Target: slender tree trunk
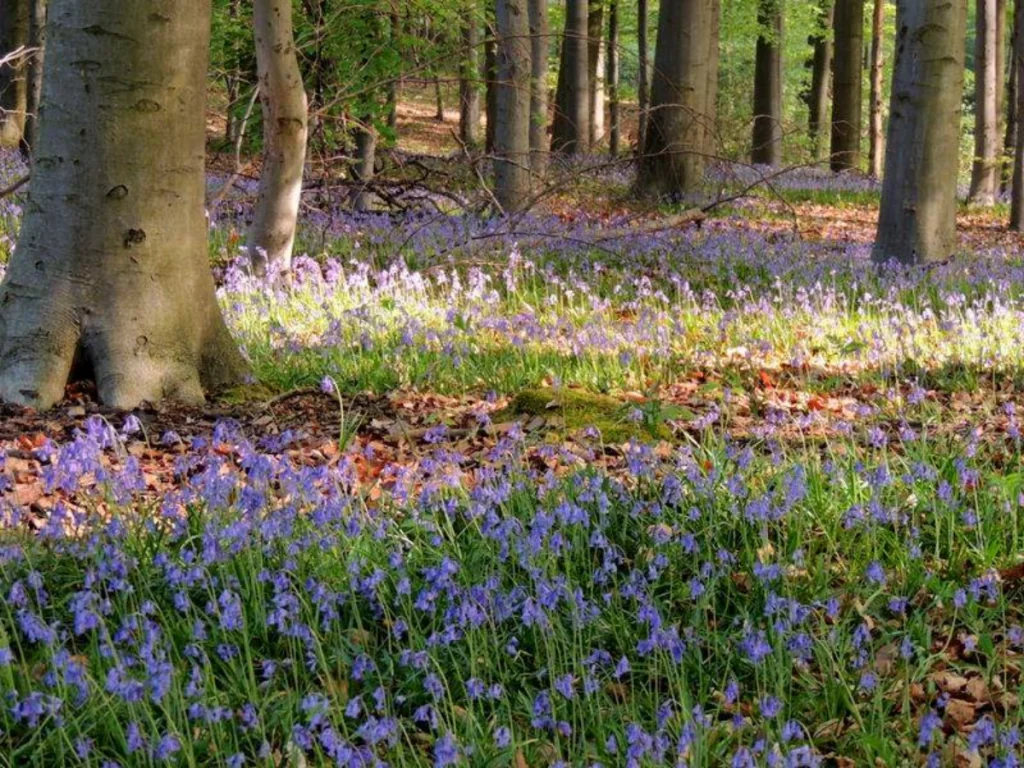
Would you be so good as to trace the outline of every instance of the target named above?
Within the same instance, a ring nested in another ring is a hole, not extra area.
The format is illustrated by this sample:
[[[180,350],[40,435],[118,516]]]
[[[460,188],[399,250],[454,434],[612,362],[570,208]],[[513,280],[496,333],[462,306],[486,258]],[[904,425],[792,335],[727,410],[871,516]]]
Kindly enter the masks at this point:
[[[254,33],[264,132],[264,150],[259,192],[247,240],[252,267],[257,274],[265,274],[271,265],[279,272],[290,268],[300,202],[307,141],[307,100],[295,50],[290,0],[254,0]]]
[[[532,65],[532,49],[526,0],[498,0],[496,4],[496,23],[498,39],[498,65],[497,124],[495,154],[495,198],[505,212],[517,211],[526,203],[530,189],[530,104]]]
[[[998,74],[1001,64],[998,60],[997,45],[998,24],[996,0],[978,0],[976,16],[975,60],[975,144],[969,200],[977,205],[990,206],[994,204],[998,181],[999,114],[998,109]]]
[[[234,146],[236,140],[238,125],[235,114],[242,88],[242,80],[239,63],[241,54],[235,41],[235,37],[232,33],[232,43],[230,47],[230,59],[227,64],[224,80],[228,103],[226,113],[224,141],[230,146]],[[233,24],[239,16],[241,0],[228,0],[228,17]]]
[[[823,9],[819,18],[820,28],[818,33],[809,40],[813,48],[812,71],[810,91],[808,96],[809,118],[809,132],[814,156],[818,158],[822,144],[822,135],[829,122],[829,103],[833,58],[833,48],[832,35],[834,12],[834,4],[830,3]]]
[[[22,143],[22,152],[26,159],[30,158],[38,139],[38,121],[42,90],[42,82],[46,42],[46,19],[47,7],[46,0],[30,0],[29,46],[35,50],[28,67],[27,103],[26,120]]]
[[[0,67],[0,146],[17,147],[21,141],[25,126],[28,99],[27,56],[23,55]],[[29,41],[29,0],[1,0],[0,5],[0,57],[27,47]]]
[[[863,26],[864,0],[836,0],[834,18],[833,110],[832,114],[831,165],[834,172],[860,167],[861,150],[862,100]]]
[[[705,145],[704,151],[709,159],[718,153],[718,132],[717,128],[720,58],[720,42],[721,0],[710,0],[711,14],[711,31],[708,37],[708,75],[706,96]]]
[[[620,118],[619,85],[620,72],[619,63],[619,13],[618,0],[609,0],[608,10],[609,18],[607,46],[607,65],[606,78],[609,96],[609,151],[613,158],[618,156],[620,149]]]
[[[884,31],[885,0],[873,0],[872,35],[870,62],[870,91],[869,102],[870,106],[869,121],[869,172],[872,177],[877,179],[881,177],[884,160],[883,103],[883,57],[882,42]]]
[[[389,80],[387,88],[387,126],[393,132],[397,130],[398,122],[399,79],[396,75]],[[392,45],[401,53],[401,19],[397,10],[393,10],[390,15],[390,34]]]
[[[375,175],[377,136],[372,127],[372,116],[366,116],[363,120],[363,125],[356,130],[356,162],[352,170],[353,178],[358,184],[352,203],[354,210],[361,213],[369,211],[372,203],[372,195],[369,186]]]
[[[1005,96],[1007,104],[1003,154],[1004,160],[1001,164],[1001,173],[1000,190],[1004,194],[1012,189],[1013,167],[1013,161],[1019,127],[1019,118],[1017,105],[1019,84],[1016,62],[1017,39],[1016,18],[1017,8],[1022,4],[1018,1],[1014,6],[1014,20],[1011,26],[1011,39],[1009,62],[1009,74]]]
[[[434,79],[435,101],[435,121],[444,123],[445,119],[443,92],[441,78],[435,75]]]
[[[758,17],[760,32],[756,45],[754,97],[754,112],[751,159],[752,163],[775,167],[782,164],[782,67],[783,19],[780,0],[759,0]]]
[[[558,86],[556,90],[556,107],[552,130],[552,151],[559,152],[569,155],[587,153],[590,134],[590,96],[588,72],[589,57],[588,50],[588,0],[567,0],[565,29],[563,37]]]
[[[52,0],[49,21],[51,33],[43,89],[43,116],[29,198],[16,251],[0,292],[0,398],[45,409],[61,399],[75,360],[94,377],[103,403],[123,409],[168,398],[199,403],[207,391],[236,382],[245,368],[221,316],[209,267],[204,207],[205,81],[208,59],[211,8],[209,0],[181,0],[160,6],[117,0]]]
[[[963,83],[967,0],[900,0],[897,7],[897,34],[886,158],[878,230],[873,258],[881,263],[895,260],[907,264],[941,261],[950,257],[956,246],[956,195],[961,98]]]
[[[476,0],[472,0],[465,8],[466,15],[463,28],[463,43],[464,49],[460,72],[460,139],[467,148],[474,148],[479,142],[480,103],[480,93],[478,83],[480,77],[479,66],[479,50],[481,41],[479,16]]]
[[[487,39],[485,43],[485,65],[486,87],[485,95],[486,119],[485,150],[488,155],[493,154],[495,146],[495,140],[497,124],[497,58],[496,43],[494,37],[493,29],[489,29]]]
[[[713,25],[711,0],[680,0],[662,5],[659,19],[656,56],[645,147],[639,170],[639,188],[656,195],[680,195],[696,192],[703,184],[705,161],[708,73],[708,43]]]
[[[1019,232],[1024,231],[1024,127],[1020,124],[1024,116],[1024,2],[1017,0],[1014,9],[1014,33],[1013,66],[1016,73],[1017,127],[1014,154],[1010,225],[1010,229]]]
[[[601,143],[605,136],[605,107],[606,103],[605,84],[605,65],[606,57],[604,41],[604,0],[590,0],[588,18],[588,73],[590,124],[589,145],[594,147]]]
[[[528,0],[528,7],[531,42],[530,139],[531,155],[530,167],[535,179],[543,177],[546,172],[547,158],[550,145],[547,133],[548,121],[548,81],[550,37],[547,0]]]
[[[638,29],[638,76],[637,85],[639,114],[637,136],[637,150],[638,154],[644,151],[648,119],[649,97],[649,76],[650,66],[648,48],[649,24],[649,17],[648,0],[638,0],[637,5]]]

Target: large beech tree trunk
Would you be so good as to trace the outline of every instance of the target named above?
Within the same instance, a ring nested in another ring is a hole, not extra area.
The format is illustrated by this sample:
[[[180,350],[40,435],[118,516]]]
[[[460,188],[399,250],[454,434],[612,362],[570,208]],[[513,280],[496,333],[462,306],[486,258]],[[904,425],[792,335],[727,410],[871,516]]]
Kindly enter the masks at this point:
[[[27,55],[22,54],[0,67],[0,146],[17,147],[21,141],[24,132],[28,100]],[[0,5],[0,58],[28,46],[29,42],[30,15],[29,8],[31,0],[1,0]]]
[[[649,97],[649,71],[650,67],[648,47],[649,25],[649,17],[648,0],[638,0],[637,4],[638,40],[638,75],[637,79],[638,109],[637,152],[642,153],[644,149],[648,119]]]
[[[834,18],[833,100],[831,145],[831,168],[836,171],[859,167],[861,155],[862,100],[863,28],[864,0],[836,0]]]
[[[897,34],[885,170],[874,258],[881,263],[895,260],[907,264],[941,261],[951,256],[956,246],[956,194],[967,0],[900,0],[897,7]]]
[[[880,178],[883,169],[884,155],[883,110],[883,64],[882,41],[884,25],[885,0],[873,0],[872,31],[870,66],[869,129],[869,174],[875,178]]]
[[[123,409],[166,398],[199,403],[207,391],[236,382],[245,367],[222,319],[209,266],[204,205],[205,90],[210,30],[210,0],[176,0],[173,4],[151,0],[51,0],[48,49],[43,88],[43,114],[26,212],[16,252],[0,291],[0,394],[3,399],[45,408],[60,400],[76,357],[82,371],[93,374],[103,403]]]
[[[713,25],[712,15],[713,7],[711,0],[679,0],[662,5],[659,19],[655,65],[645,147],[639,169],[639,189],[657,195],[680,195],[694,192],[703,185],[707,137],[708,45]]]
[[[506,213],[519,210],[528,199],[530,188],[530,106],[532,58],[528,11],[525,0],[497,0],[496,9],[498,82],[497,105],[497,121],[495,141],[495,198]]]
[[[605,136],[605,108],[606,104],[605,83],[604,4],[605,0],[590,0],[588,18],[588,74],[590,125],[589,142],[592,148],[602,142]]]
[[[588,0],[567,0],[565,25],[556,94],[556,106],[552,129],[552,151],[568,154],[585,153],[588,149],[590,134],[590,96],[588,70],[589,58],[588,47]]]
[[[783,18],[780,0],[759,0],[758,19],[761,32],[756,44],[752,145],[751,163],[775,167],[782,163],[782,66]]]
[[[460,67],[459,92],[460,110],[459,135],[462,142],[467,148],[473,148],[479,143],[479,125],[480,121],[479,58],[481,39],[477,2],[473,0],[465,6],[466,17],[463,28],[463,55]]]
[[[833,57],[832,33],[834,12],[834,4],[830,3],[822,10],[819,20],[820,27],[818,33],[809,38],[813,52],[811,65],[812,71],[810,90],[808,96],[809,120],[809,135],[814,155],[819,156],[822,144],[822,135],[829,122],[829,102]]]
[[[548,118],[548,79],[550,39],[548,5],[547,0],[528,0],[528,7],[531,47],[530,118],[530,139],[531,157],[530,166],[535,179],[542,177],[546,171],[549,143],[547,134]]]
[[[978,0],[976,15],[975,61],[975,131],[974,158],[969,198],[975,204],[989,206],[994,205],[998,184],[999,118],[999,72],[1003,64],[999,59],[997,39],[1000,26],[997,17],[997,0]]]
[[[1017,125],[1015,141],[1012,181],[1010,228],[1015,231],[1024,231],[1024,126],[1020,123],[1024,116],[1024,1],[1016,0],[1014,11],[1014,42],[1012,64],[1016,73],[1016,105]]]
[[[290,268],[300,202],[307,141],[307,100],[295,50],[290,0],[254,0],[254,30],[260,94],[263,114],[264,151],[258,198],[248,236],[249,255],[255,272],[264,275],[270,265],[281,272]]]

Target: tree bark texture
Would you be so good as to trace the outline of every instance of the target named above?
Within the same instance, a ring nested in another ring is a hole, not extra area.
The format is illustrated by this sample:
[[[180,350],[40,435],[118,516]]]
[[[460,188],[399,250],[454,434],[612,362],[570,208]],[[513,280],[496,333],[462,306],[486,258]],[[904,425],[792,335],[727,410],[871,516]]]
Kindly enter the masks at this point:
[[[707,117],[705,121],[705,153],[709,157],[715,156],[718,151],[718,132],[717,127],[720,57],[721,0],[710,0],[711,18],[711,29],[708,39],[707,93],[705,97]]]
[[[650,67],[648,46],[649,28],[649,15],[648,0],[638,0],[637,5],[638,33],[638,77],[637,81],[638,107],[637,152],[642,153],[644,149],[648,116],[650,90],[649,85],[649,75]]]
[[[594,148],[605,139],[605,109],[606,105],[605,78],[606,55],[604,35],[604,0],[590,0],[588,16],[588,73],[590,124],[589,145]]]
[[[782,66],[783,18],[780,0],[759,0],[758,17],[760,32],[756,44],[752,142],[751,161],[755,164],[776,167],[782,164]]]
[[[874,259],[880,262],[895,260],[907,265],[945,260],[953,254],[956,244],[958,148],[963,82],[967,0],[900,0],[897,7],[896,29],[897,33],[885,169]]]
[[[590,95],[588,71],[589,63],[588,29],[588,0],[566,0],[566,17],[556,94],[556,106],[552,129],[552,151],[569,155],[586,153],[589,149],[590,127]]]
[[[21,141],[25,127],[28,97],[27,56],[23,55],[0,67],[0,146],[17,147]],[[1,0],[0,5],[0,56],[7,55],[29,45],[30,0]]]
[[[998,58],[998,39],[997,0],[978,0],[976,14],[975,58],[975,140],[969,200],[978,205],[993,206],[998,186],[999,118],[999,71],[1003,65]]]
[[[264,140],[263,162],[258,196],[247,238],[250,258],[256,274],[265,274],[270,266],[279,271],[287,271],[290,267],[299,210],[306,151],[308,105],[295,48],[290,0],[254,0],[254,34],[263,122]]]
[[[829,101],[831,90],[833,55],[833,28],[834,4],[831,3],[823,10],[819,19],[820,26],[819,33],[809,39],[812,46],[812,73],[810,89],[808,96],[809,120],[808,128],[813,152],[816,158],[821,150],[823,132],[829,123]]]
[[[884,66],[882,44],[884,29],[885,0],[873,0],[871,55],[870,60],[869,131],[869,173],[874,178],[880,178],[883,170],[884,156],[883,107],[883,70]]]
[[[496,7],[498,78],[495,175],[495,197],[505,213],[519,210],[527,200],[530,192],[530,111],[532,68],[532,57],[527,0],[497,0]]]
[[[1024,131],[1020,122],[1024,113],[1024,2],[1017,0],[1014,11],[1014,44],[1012,65],[1016,72],[1016,100],[1017,126],[1013,165],[1012,182],[1010,228],[1018,232],[1024,231]]]
[[[608,11],[609,18],[606,59],[607,63],[606,78],[609,101],[609,148],[610,154],[613,158],[619,155],[621,140],[619,86],[620,73],[619,60],[619,11],[618,0],[609,0]]]
[[[548,153],[550,145],[548,135],[548,84],[550,33],[548,8],[547,0],[528,0],[529,29],[531,46],[530,121],[531,170],[535,180],[542,178],[546,172]]]
[[[480,22],[476,0],[466,4],[463,30],[463,55],[460,67],[459,94],[460,102],[460,115],[459,132],[462,143],[469,148],[473,148],[479,143],[479,125],[480,121],[479,58],[481,41]]]
[[[497,52],[493,26],[488,31],[484,49],[486,87],[485,92],[486,127],[485,138],[485,151],[489,155],[494,152],[497,123]]]
[[[863,21],[864,0],[835,0],[834,21],[833,101],[831,143],[831,167],[835,172],[860,167],[861,151],[862,108]]]
[[[211,15],[210,0],[177,0],[173,4],[151,0],[52,0],[49,16],[48,56],[43,85],[43,117],[18,248],[0,291],[0,398],[46,408],[61,399],[75,361],[94,377],[102,402],[122,409],[165,398],[201,402],[205,392],[237,382],[245,366],[223,322],[209,266],[204,200],[205,91]]]

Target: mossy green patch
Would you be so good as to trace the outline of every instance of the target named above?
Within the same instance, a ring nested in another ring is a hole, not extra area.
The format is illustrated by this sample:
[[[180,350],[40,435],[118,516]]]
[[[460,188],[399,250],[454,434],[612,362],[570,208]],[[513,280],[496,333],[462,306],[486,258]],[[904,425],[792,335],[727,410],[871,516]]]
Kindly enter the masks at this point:
[[[594,427],[600,432],[601,440],[607,444],[620,444],[633,439],[644,441],[673,439],[672,431],[665,423],[652,423],[649,419],[633,420],[628,418],[634,406],[608,395],[597,394],[577,389],[534,388],[521,391],[514,397],[506,410],[496,418],[527,418],[528,423],[537,418],[544,418],[546,427],[572,432]]]

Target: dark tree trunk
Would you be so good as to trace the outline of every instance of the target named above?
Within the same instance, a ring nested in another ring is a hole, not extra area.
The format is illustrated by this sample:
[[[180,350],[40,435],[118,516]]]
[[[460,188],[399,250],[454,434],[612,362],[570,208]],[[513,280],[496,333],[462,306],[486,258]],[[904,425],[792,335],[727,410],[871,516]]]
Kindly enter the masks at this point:
[[[649,74],[650,68],[648,46],[649,23],[648,0],[638,0],[637,6],[638,26],[638,76],[637,85],[639,114],[637,136],[637,152],[642,153],[645,146],[646,131],[648,120],[649,96]]]
[[[0,398],[45,409],[61,399],[75,360],[93,375],[103,403],[125,409],[166,398],[199,403],[207,391],[238,382],[245,367],[220,314],[208,260],[207,229],[204,213],[205,78],[207,73],[211,8],[209,0],[181,0],[162,5],[156,18],[151,4],[110,0],[52,0],[49,19],[49,49],[43,87],[43,112],[28,202],[16,251],[0,293]]]
[[[27,105],[25,127],[22,140],[22,152],[26,159],[30,158],[38,139],[38,121],[42,90],[42,83],[46,43],[46,23],[47,5],[46,0],[30,0],[29,46],[35,50],[28,68]]]
[[[819,16],[820,32],[809,40],[813,49],[811,86],[808,96],[809,120],[809,135],[815,157],[819,156],[821,149],[823,132],[829,123],[829,100],[832,76],[833,51],[832,33],[834,10],[834,5],[830,3]]]
[[[1006,104],[1006,117],[1003,155],[1004,161],[1001,165],[1001,175],[1000,188],[1003,195],[1012,188],[1013,166],[1013,161],[1019,127],[1018,100],[1017,92],[1019,88],[1016,62],[1017,40],[1016,15],[1021,4],[1017,2],[1014,6],[1014,20],[1011,26],[1011,40],[1009,62],[1008,61],[1009,73],[1005,94]]]
[[[1014,35],[1013,66],[1016,72],[1017,126],[1014,155],[1011,205],[1010,228],[1018,232],[1024,231],[1024,129],[1021,125],[1021,121],[1024,116],[1024,2],[1017,0],[1014,11]]]
[[[956,246],[956,231],[958,154],[964,64],[967,0],[900,0],[897,7],[897,32],[886,161],[874,258],[880,262],[896,261],[913,264],[945,260],[952,255]]]
[[[588,72],[589,57],[588,34],[588,0],[566,0],[566,18],[556,95],[556,107],[552,129],[552,151],[569,155],[587,153],[590,135],[590,94]]]
[[[782,66],[783,20],[780,0],[759,0],[758,17],[760,32],[756,45],[752,146],[751,163],[775,167],[782,164]]]
[[[974,158],[969,198],[972,203],[989,207],[994,204],[998,183],[999,113],[999,75],[1002,65],[998,58],[998,36],[997,5],[996,0],[978,0],[976,15],[975,60],[975,131]]]
[[[836,171],[859,167],[861,155],[863,38],[863,20],[864,0],[836,0],[834,16],[834,32],[833,99],[831,149],[831,168]]]
[[[662,5],[659,19],[656,54],[647,136],[639,171],[639,189],[657,195],[683,195],[697,191],[703,184],[707,135],[708,45],[713,25],[711,0],[680,0]]]
[[[27,56],[22,50],[20,55],[0,67],[0,134],[0,146],[18,147],[24,133],[28,99]],[[29,42],[30,0],[1,0],[0,5],[0,56],[11,54],[27,47]]]
[[[375,174],[377,137],[371,126],[372,116],[366,116],[363,121],[365,125],[357,130],[355,136],[356,146],[356,162],[352,169],[352,179],[358,183],[352,204],[355,211],[364,212],[370,210],[372,203],[372,194],[370,186]]]
[[[606,59],[607,63],[606,80],[609,97],[609,151],[613,158],[618,156],[621,142],[620,133],[619,73],[619,15],[618,0],[609,0],[608,12],[609,18]]]
[[[532,47],[529,34],[529,15],[525,0],[497,0],[496,7],[497,55],[498,67],[497,120],[495,143],[495,198],[505,213],[520,210],[527,201],[530,189],[530,86],[532,71]]]
[[[717,124],[720,60],[720,40],[721,0],[710,0],[711,12],[711,31],[708,37],[708,71],[707,90],[705,99],[707,115],[705,122],[705,153],[709,158],[715,156],[718,150],[718,137]]]
[[[479,73],[480,23],[476,0],[472,0],[465,8],[466,16],[463,28],[463,54],[460,73],[460,139],[466,147],[472,149],[478,144],[479,138],[480,106]]]
[[[885,0],[873,0],[872,33],[870,63],[869,166],[869,172],[872,177],[877,179],[881,177],[884,159],[883,104],[883,68],[882,39],[884,27]]]
[[[528,0],[528,7],[531,42],[530,126],[531,170],[535,179],[540,179],[546,172],[548,151],[550,146],[548,135],[548,84],[550,33],[547,0]]]

